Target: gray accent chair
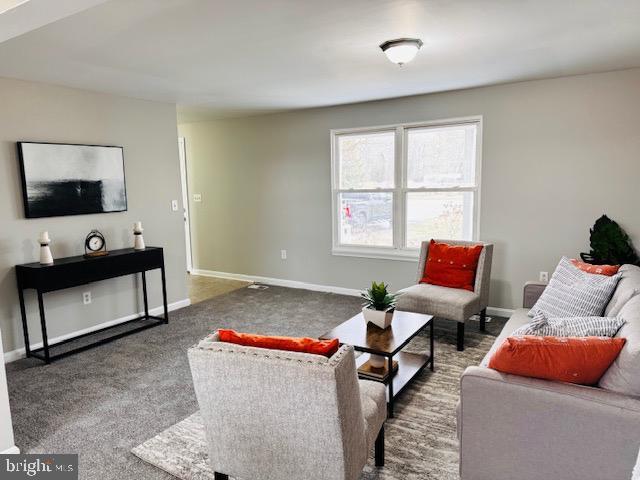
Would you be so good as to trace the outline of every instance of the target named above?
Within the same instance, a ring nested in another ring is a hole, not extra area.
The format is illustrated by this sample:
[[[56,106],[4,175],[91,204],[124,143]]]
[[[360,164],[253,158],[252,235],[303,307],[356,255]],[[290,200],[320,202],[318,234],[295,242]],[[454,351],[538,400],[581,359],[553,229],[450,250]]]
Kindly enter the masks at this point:
[[[210,463],[218,480],[225,480],[230,476],[246,479],[275,480],[355,480],[359,477],[374,446],[377,467],[384,464],[384,422],[386,418],[386,391],[381,383],[358,380],[353,347],[343,346],[330,358],[317,355],[249,347],[220,342],[215,333],[188,350],[188,355],[196,394],[205,428]]]
[[[423,277],[430,241],[422,241],[416,280],[417,284],[399,291],[400,295],[397,301],[396,308],[399,310],[432,315],[439,318],[457,321],[457,350],[464,351],[464,339],[465,321],[475,314],[480,314],[480,331],[485,331],[486,309],[488,305],[493,248],[493,244],[478,242],[451,240],[435,240],[449,244],[467,246],[480,245],[484,247],[480,255],[476,275],[475,283],[473,292],[466,290],[419,283]]]

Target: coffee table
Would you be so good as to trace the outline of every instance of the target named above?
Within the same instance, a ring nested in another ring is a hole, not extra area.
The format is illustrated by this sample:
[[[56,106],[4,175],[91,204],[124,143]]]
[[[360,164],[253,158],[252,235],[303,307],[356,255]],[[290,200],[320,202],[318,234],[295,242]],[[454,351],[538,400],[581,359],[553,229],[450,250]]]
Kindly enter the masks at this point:
[[[388,417],[393,417],[394,401],[411,380],[428,365],[434,371],[434,340],[433,333],[434,323],[433,316],[395,310],[392,325],[384,330],[366,322],[361,312],[320,337],[322,339],[332,339],[337,338],[341,343],[353,346],[356,351],[365,352],[355,360],[358,368],[368,361],[371,354],[385,357],[389,371],[393,372],[393,365],[397,360],[397,371],[383,381],[388,386],[387,397]],[[406,345],[428,325],[430,332],[430,351],[428,355],[412,353],[402,350]]]

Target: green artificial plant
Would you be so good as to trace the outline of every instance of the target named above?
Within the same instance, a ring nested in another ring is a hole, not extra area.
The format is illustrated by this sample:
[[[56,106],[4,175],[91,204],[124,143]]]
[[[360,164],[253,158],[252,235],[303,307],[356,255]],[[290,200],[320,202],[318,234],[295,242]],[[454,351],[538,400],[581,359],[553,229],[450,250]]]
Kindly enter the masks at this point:
[[[361,293],[362,298],[366,301],[362,305],[369,309],[384,311],[388,311],[395,308],[397,294],[391,294],[388,292],[387,285],[383,282],[377,283],[373,281],[371,287],[364,292]]]
[[[591,249],[589,253],[581,253],[581,257],[585,262],[593,264],[609,264],[616,265],[629,264],[640,265],[640,258],[636,252],[628,235],[617,223],[605,215],[602,215],[590,230],[590,245]]]

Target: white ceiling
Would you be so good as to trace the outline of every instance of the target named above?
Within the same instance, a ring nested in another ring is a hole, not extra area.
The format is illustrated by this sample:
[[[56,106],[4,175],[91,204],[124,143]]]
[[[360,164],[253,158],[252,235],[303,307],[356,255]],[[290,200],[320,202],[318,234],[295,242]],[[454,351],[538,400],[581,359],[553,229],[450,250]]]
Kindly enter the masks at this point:
[[[108,0],[57,0],[91,7],[77,13],[70,9],[67,17],[0,43],[0,76],[12,77],[177,103],[182,121],[354,102],[463,88],[513,81],[628,68],[640,66],[640,0]],[[401,68],[390,63],[377,47],[384,40],[402,36],[419,37],[425,44],[415,61]],[[0,16],[1,27],[4,15],[15,14],[38,0],[32,0]]]

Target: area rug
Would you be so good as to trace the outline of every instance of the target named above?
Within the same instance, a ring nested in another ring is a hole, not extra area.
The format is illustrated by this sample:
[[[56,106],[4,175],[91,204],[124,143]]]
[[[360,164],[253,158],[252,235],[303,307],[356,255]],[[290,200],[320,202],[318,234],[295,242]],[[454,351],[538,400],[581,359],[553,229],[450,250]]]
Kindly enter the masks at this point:
[[[484,334],[477,333],[477,324],[470,322],[467,328],[465,352],[457,352],[451,322],[446,323],[446,328],[439,328],[436,322],[435,372],[423,371],[403,392],[396,402],[394,418],[387,421],[385,433],[386,441],[386,460],[384,468],[376,468],[371,457],[361,476],[362,480],[401,480],[426,479],[449,480],[458,479],[458,444],[456,436],[456,406],[458,401],[460,376],[467,366],[478,364],[491,346],[503,322],[498,319],[487,328],[492,332]],[[213,480],[213,473],[208,463],[206,441],[200,416],[197,412],[132,449],[132,453],[143,460],[183,480]],[[415,338],[407,348],[416,352],[428,350],[428,334],[424,333]]]

